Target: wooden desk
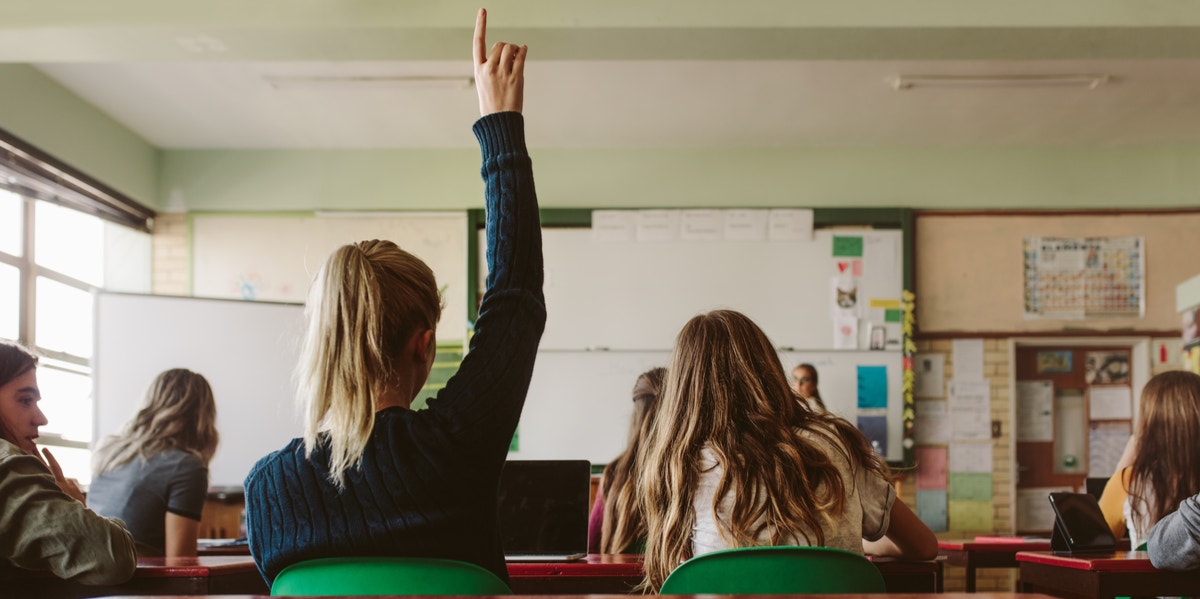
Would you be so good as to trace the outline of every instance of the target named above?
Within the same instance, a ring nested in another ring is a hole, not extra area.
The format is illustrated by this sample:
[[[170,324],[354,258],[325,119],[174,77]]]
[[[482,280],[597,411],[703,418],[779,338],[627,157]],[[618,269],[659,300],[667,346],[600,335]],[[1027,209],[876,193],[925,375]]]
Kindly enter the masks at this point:
[[[75,599],[121,594],[144,595],[209,595],[235,593],[268,593],[269,589],[257,570],[251,558],[236,556],[213,556],[193,558],[139,558],[137,569],[132,579],[119,585],[105,586],[87,586],[54,577],[47,572],[32,572],[27,575],[0,582],[4,590],[2,594],[6,599]]]
[[[898,594],[872,594],[804,595],[805,599],[1054,599],[1046,595],[1000,592],[976,594],[957,593],[943,594],[914,593]],[[175,595],[129,596],[123,595],[106,597],[102,599],[196,599]],[[562,599],[628,599],[622,595],[566,595]],[[219,599],[273,599],[266,595],[224,595]],[[476,599],[520,599],[521,595],[506,595],[504,596],[481,596]],[[677,595],[678,599],[708,599],[712,596],[702,595]],[[738,595],[729,595],[730,599],[760,599],[764,596]],[[369,599],[361,596],[343,596],[343,599]],[[275,599],[287,599],[284,597],[276,597]]]
[[[584,560],[572,562],[534,563],[511,563],[507,565],[512,590],[516,594],[628,594],[643,579],[642,556],[630,554],[616,555],[589,554]],[[941,591],[941,561],[905,561],[892,558],[871,557],[871,561],[879,568],[890,593],[934,593]]]
[[[984,540],[978,539],[974,541],[938,541],[939,554],[946,556],[946,562],[951,565],[965,567],[965,590],[969,593],[976,592],[976,568],[1017,568],[1016,553],[1020,551],[1050,551],[1050,541],[1028,541],[1015,537],[1010,539],[992,538]]]
[[[1061,556],[1046,552],[1018,552],[1016,556],[1020,569],[1019,591],[1043,592],[1062,597],[1097,599],[1131,596],[1195,595],[1200,588],[1200,571],[1174,572],[1159,570],[1153,567],[1146,552],[1130,551],[1119,551],[1111,553],[1069,556]]]

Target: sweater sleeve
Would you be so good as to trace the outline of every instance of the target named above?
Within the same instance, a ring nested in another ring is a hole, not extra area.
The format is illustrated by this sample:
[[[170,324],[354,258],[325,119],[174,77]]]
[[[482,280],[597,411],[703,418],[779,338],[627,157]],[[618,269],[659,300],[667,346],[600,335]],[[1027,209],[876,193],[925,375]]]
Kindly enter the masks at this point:
[[[1162,518],[1150,532],[1147,547],[1152,564],[1157,568],[1171,570],[1187,570],[1200,569],[1200,495],[1184,499],[1177,511]]]
[[[32,570],[48,570],[60,578],[71,579],[85,585],[108,585],[121,583],[132,577],[136,568],[137,560],[133,538],[118,520],[104,518],[62,492],[47,469],[33,456],[22,454],[0,459],[0,497],[4,498],[0,516],[0,555],[19,567]]]
[[[1126,468],[1113,474],[1107,483],[1099,500],[1101,510],[1115,539],[1123,539],[1126,534],[1126,524],[1123,510],[1127,495],[1127,490],[1129,482],[1130,470]]]
[[[428,404],[431,417],[443,420],[444,441],[463,453],[477,448],[483,456],[504,456],[516,427],[532,375],[537,348],[545,325],[546,311],[542,289],[543,273],[541,230],[531,162],[524,140],[524,122],[521,113],[505,112],[484,116],[473,125],[482,153],[481,173],[485,186],[488,279],[468,352],[457,372]]]

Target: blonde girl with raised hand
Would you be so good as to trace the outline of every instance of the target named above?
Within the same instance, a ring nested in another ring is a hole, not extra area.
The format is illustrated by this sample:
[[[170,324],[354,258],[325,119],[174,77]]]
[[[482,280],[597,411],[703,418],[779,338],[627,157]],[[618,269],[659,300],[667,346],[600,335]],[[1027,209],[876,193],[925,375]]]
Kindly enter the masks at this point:
[[[124,520],[138,545],[139,554],[145,556],[188,557],[197,555],[197,537],[208,488],[208,467],[219,442],[214,394],[208,382],[201,374],[176,367],[156,376],[147,389],[134,417],[118,433],[103,440],[93,457],[94,473],[88,496],[88,505],[98,513]]]
[[[770,545],[810,545],[918,559],[932,559],[937,553],[936,537],[896,495],[888,480],[886,468],[862,434],[848,422],[796,400],[773,345],[759,327],[743,314],[723,309],[694,317],[680,331],[673,351],[663,395],[640,465],[639,491],[647,526],[644,587],[656,591],[674,568],[695,555],[728,548]]]
[[[40,456],[36,444],[40,427],[49,423],[37,404],[42,400],[37,380],[38,357],[18,343],[0,339],[0,580],[18,569],[48,571],[59,577],[90,585],[109,585],[122,583],[133,576],[137,558],[133,538],[120,522],[102,517],[84,506],[82,493],[72,480],[65,477],[53,455],[44,448]]]
[[[475,22],[474,63],[481,118],[473,125],[481,150],[485,191],[488,276],[470,349],[456,373],[422,411],[408,409],[429,375],[435,354],[435,332],[441,309],[439,288],[427,264],[390,241],[365,241],[338,248],[326,261],[315,278],[307,303],[308,330],[298,370],[300,400],[305,408],[305,435],[259,461],[246,478],[248,539],[253,556],[268,583],[292,563],[323,557],[374,555],[443,558],[475,563],[508,580],[497,522],[497,484],[527,393],[546,313],[542,290],[543,270],[539,216],[521,110],[526,47],[502,42],[485,47],[486,12],[480,9]]]
[[[1170,371],[1153,376],[1142,389],[1136,432],[1130,441],[1114,475],[1109,480],[1100,499],[1101,508],[1115,537],[1121,539],[1128,530],[1131,547],[1136,548],[1146,541],[1151,530],[1160,519],[1178,508],[1184,500],[1200,492],[1200,375],[1184,371]]]
[[[651,427],[667,369],[659,367],[644,372],[637,378],[632,393],[634,407],[626,449],[605,467],[589,521],[589,552],[612,554],[643,552],[645,539],[645,523],[642,517],[636,489],[638,475],[637,459]]]

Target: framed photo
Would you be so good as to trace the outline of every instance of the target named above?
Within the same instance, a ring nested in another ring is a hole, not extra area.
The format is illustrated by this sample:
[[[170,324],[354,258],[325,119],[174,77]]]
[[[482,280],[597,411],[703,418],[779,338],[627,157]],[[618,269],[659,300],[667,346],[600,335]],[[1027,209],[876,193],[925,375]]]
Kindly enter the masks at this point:
[[[869,349],[874,350],[884,350],[886,345],[886,328],[881,325],[876,325],[871,327],[870,332],[869,345]]]

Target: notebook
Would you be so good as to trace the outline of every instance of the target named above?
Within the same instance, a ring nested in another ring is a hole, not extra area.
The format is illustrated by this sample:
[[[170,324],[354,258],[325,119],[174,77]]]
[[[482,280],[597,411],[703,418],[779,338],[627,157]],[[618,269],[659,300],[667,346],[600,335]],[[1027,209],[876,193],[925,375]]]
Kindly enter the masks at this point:
[[[498,519],[504,553],[507,561],[569,561],[581,559],[587,554],[587,537],[590,485],[590,462],[583,460],[522,460],[506,462],[500,478],[498,498]]]

